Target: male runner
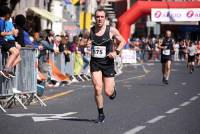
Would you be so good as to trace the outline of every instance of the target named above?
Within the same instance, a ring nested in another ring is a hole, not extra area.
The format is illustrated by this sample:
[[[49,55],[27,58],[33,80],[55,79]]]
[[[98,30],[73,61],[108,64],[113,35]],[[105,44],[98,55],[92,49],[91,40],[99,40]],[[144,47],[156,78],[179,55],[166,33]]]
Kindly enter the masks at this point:
[[[116,96],[115,84],[114,79],[115,74],[114,65],[114,58],[118,55],[125,44],[125,41],[116,28],[106,25],[106,13],[104,9],[100,8],[95,11],[95,18],[96,22],[95,26],[92,27],[90,33],[90,40],[92,44],[90,67],[91,71],[92,80],[95,91],[95,97],[96,103],[98,110],[99,115],[96,122],[100,123],[104,122],[105,116],[103,110],[103,94],[102,96],[103,89],[103,85],[106,94],[110,99],[114,99]],[[119,45],[117,46],[116,50],[113,50],[112,41],[114,37],[117,41]]]
[[[188,48],[187,46],[188,60],[188,64],[190,73],[194,72],[195,60],[195,56],[197,53],[197,49],[195,45],[193,44],[195,43],[190,42]]]
[[[171,31],[167,30],[166,33],[166,35],[162,42],[159,43],[159,47],[161,50],[161,60],[162,66],[163,80],[162,80],[164,84],[168,84],[168,80],[170,75],[171,69],[171,65],[172,57],[174,50],[174,41],[171,36]]]

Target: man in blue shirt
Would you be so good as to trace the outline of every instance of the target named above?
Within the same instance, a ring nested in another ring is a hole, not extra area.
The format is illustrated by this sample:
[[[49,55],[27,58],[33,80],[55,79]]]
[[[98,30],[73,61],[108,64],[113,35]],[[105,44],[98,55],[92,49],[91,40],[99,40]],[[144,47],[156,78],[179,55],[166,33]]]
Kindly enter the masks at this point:
[[[1,49],[2,53],[6,53],[9,52],[9,54],[5,67],[1,72],[0,70],[0,74],[6,78],[9,79],[12,77],[15,77],[14,73],[12,71],[13,68],[19,63],[21,59],[19,53],[19,49],[16,48],[16,44],[14,36],[16,36],[18,32],[19,31],[15,30],[12,24],[9,23],[11,22],[5,22],[8,21],[10,18],[11,14],[10,9],[6,6],[0,6],[0,35]]]

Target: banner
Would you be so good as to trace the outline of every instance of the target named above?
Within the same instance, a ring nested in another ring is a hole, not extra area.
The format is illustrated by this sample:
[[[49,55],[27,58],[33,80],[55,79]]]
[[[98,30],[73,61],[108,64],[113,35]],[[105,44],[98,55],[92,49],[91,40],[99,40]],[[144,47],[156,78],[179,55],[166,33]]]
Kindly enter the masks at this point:
[[[83,30],[87,29],[89,32],[92,22],[92,14],[88,12],[85,12],[81,11],[80,14],[80,22],[79,20],[80,24],[80,29]]]
[[[135,50],[127,49],[123,49],[121,53],[122,63],[136,63],[137,62],[136,59],[136,51]]]
[[[183,21],[200,21],[200,8],[193,8],[177,9],[178,8],[174,9],[165,9],[161,8],[163,9],[156,8],[155,10],[155,8],[151,10],[151,17],[152,21],[157,22],[175,22],[180,21],[178,22]]]

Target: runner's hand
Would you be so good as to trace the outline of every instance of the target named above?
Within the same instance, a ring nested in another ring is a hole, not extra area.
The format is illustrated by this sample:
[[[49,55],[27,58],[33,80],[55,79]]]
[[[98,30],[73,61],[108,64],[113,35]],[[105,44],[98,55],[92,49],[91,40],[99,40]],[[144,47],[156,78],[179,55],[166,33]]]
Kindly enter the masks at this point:
[[[114,51],[115,52],[111,52],[107,55],[110,59],[114,59],[117,55],[118,54]]]

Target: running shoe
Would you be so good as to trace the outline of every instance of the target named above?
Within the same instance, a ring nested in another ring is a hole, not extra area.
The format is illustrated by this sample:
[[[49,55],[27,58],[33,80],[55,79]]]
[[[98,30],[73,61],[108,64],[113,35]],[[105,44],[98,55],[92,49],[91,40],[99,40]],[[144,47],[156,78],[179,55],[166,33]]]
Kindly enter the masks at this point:
[[[194,72],[194,66],[192,66],[192,72]]]
[[[7,79],[10,79],[9,74],[7,71],[3,70],[1,72],[0,70],[0,74]]]
[[[164,84],[165,82],[165,84],[169,84],[168,81],[169,80],[165,80]]]
[[[112,95],[108,97],[112,100],[115,99],[117,94],[116,89],[114,86],[114,90]]]
[[[193,71],[192,70],[188,71],[190,72],[191,75]]]
[[[165,77],[163,77],[162,82],[165,83]]]
[[[97,117],[96,123],[103,123],[105,119],[105,115],[103,114],[99,114],[98,119]]]

